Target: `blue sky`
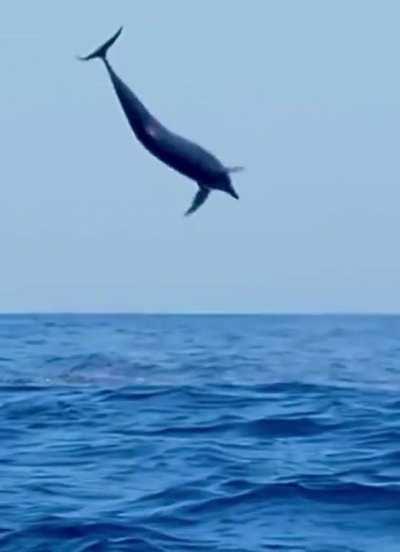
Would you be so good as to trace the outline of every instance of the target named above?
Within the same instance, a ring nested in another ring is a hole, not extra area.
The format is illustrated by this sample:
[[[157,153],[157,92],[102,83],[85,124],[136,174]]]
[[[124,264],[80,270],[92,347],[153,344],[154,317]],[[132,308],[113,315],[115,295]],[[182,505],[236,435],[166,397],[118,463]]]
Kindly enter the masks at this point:
[[[2,84],[0,89],[1,155],[0,248],[3,256],[0,277],[0,311],[279,312],[400,312],[400,257],[398,253],[400,197],[400,3],[393,1],[250,0],[157,1],[69,2],[7,0],[0,8],[0,41]],[[77,63],[75,55],[88,53],[124,24],[124,33],[109,54],[114,68],[161,121],[174,130],[212,150],[228,165],[246,165],[246,172],[233,176],[240,202],[218,192],[191,218],[182,217],[195,192],[195,185],[156,161],[136,142],[122,114],[101,63]]]

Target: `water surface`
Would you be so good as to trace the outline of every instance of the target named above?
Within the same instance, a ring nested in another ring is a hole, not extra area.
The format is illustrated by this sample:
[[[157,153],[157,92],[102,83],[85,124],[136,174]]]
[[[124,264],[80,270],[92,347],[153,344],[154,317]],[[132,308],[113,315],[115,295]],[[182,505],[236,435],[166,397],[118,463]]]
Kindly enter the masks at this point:
[[[283,551],[358,552],[372,551],[399,552],[400,532],[400,317],[280,316],[207,316],[73,315],[41,316],[0,316],[0,551],[104,551]]]

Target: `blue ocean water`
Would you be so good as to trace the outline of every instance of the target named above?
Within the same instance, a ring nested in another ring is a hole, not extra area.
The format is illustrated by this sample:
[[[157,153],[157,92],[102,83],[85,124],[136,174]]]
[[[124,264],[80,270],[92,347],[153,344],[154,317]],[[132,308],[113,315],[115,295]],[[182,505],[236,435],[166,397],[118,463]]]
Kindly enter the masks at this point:
[[[400,317],[316,316],[218,316],[72,315],[40,316],[0,316],[0,548],[1,552],[178,551],[227,551],[399,552],[400,546]]]

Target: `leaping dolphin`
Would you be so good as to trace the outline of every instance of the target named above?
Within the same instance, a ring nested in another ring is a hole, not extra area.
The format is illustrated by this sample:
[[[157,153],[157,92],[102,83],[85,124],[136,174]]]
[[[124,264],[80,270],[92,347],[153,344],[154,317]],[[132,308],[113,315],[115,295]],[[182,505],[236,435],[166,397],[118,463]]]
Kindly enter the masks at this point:
[[[122,108],[136,137],[148,151],[160,160],[175,170],[193,180],[198,184],[199,188],[190,206],[184,215],[189,215],[195,212],[206,200],[213,189],[222,190],[238,200],[239,197],[232,185],[230,178],[230,173],[242,170],[242,167],[225,167],[215,156],[198,145],[170,131],[159,122],[147,109],[138,98],[119,77],[112,68],[107,58],[107,52],[120,35],[122,31],[122,26],[110,39],[92,53],[78,59],[85,61],[100,58],[104,63]]]

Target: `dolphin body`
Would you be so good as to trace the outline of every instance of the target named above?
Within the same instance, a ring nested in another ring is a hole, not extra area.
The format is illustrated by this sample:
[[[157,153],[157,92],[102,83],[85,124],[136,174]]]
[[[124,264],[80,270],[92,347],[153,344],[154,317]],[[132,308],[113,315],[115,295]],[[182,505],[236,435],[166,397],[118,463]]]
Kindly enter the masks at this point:
[[[87,56],[78,58],[83,61],[100,58],[104,63],[122,108],[135,135],[144,147],[152,154],[167,165],[187,177],[193,180],[198,184],[199,188],[190,206],[185,215],[192,214],[205,202],[212,190],[222,190],[238,200],[239,197],[232,185],[230,178],[230,173],[242,170],[242,167],[225,167],[215,156],[198,145],[170,131],[165,127],[152,115],[138,98],[113,70],[107,58],[107,52],[120,35],[122,31],[122,26],[112,37],[96,50]]]

